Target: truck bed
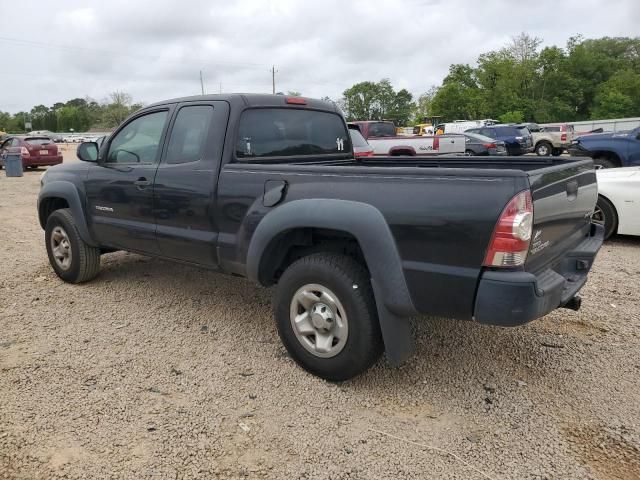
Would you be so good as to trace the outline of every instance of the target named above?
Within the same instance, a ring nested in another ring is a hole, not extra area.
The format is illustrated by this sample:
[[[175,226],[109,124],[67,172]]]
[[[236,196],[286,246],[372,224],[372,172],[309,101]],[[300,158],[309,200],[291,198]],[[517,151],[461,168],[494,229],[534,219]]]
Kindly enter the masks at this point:
[[[221,223],[219,253],[221,258],[235,258],[235,262],[224,267],[242,275],[246,252],[237,252],[238,244],[248,244],[254,227],[246,221],[257,222],[270,210],[256,203],[256,197],[267,191],[268,182],[283,182],[285,193],[280,205],[305,199],[339,199],[371,205],[383,215],[393,234],[402,262],[402,267],[418,311],[471,320],[476,287],[483,269],[483,260],[497,220],[505,206],[514,195],[524,190],[531,190],[534,204],[534,228],[541,231],[535,241],[543,245],[528,261],[524,268],[536,272],[544,269],[560,255],[587,235],[590,224],[589,213],[595,203],[596,192],[595,173],[591,160],[573,160],[497,157],[452,157],[431,158],[399,157],[370,158],[363,160],[263,162],[265,161],[226,163],[220,174],[218,198],[220,211],[232,209],[239,212],[237,221],[229,218]],[[565,188],[568,181],[581,185],[577,201],[568,201]],[[423,295],[426,284],[431,295]]]

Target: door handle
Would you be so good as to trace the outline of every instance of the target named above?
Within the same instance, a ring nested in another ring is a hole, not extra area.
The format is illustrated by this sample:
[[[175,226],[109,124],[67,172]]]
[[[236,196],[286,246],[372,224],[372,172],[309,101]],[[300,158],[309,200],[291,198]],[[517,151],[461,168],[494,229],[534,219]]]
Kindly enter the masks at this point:
[[[151,185],[151,181],[150,181],[143,177],[141,177],[132,183],[140,189],[144,189],[143,188],[148,186]]]

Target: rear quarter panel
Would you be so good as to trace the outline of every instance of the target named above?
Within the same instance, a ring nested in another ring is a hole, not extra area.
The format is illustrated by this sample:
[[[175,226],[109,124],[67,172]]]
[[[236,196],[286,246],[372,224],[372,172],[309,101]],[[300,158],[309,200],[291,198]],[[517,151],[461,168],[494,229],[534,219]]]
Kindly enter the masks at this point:
[[[371,204],[380,211],[390,227],[402,260],[403,268],[413,302],[419,312],[463,319],[471,319],[476,286],[487,246],[497,219],[508,200],[527,185],[525,177],[496,176],[489,169],[484,176],[467,176],[455,169],[424,170],[424,174],[416,173],[416,169],[395,168],[353,167],[305,167],[253,166],[236,164],[223,167],[219,182],[218,210],[221,216],[219,241],[220,257],[230,259],[232,264],[225,266],[241,274],[251,237],[260,221],[272,207],[263,207],[261,198],[266,180],[284,180],[287,184],[284,203],[300,199],[322,198],[351,200]]]

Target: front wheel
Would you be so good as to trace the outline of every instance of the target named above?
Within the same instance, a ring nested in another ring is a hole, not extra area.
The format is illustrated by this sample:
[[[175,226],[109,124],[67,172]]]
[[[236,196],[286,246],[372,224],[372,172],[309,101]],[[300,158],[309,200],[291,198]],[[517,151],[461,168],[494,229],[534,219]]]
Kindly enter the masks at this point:
[[[618,217],[615,208],[611,202],[602,196],[599,196],[597,202],[594,212],[592,216],[592,221],[604,226],[604,239],[608,239],[610,237],[616,232],[618,224]]]
[[[100,267],[100,250],[87,244],[81,237],[76,227],[74,218],[69,209],[60,209],[53,212],[48,218],[45,229],[45,238],[47,251],[50,263],[56,274],[63,280],[70,283],[81,283],[92,279],[98,274]]]
[[[563,149],[561,148],[555,148],[552,150],[552,154],[554,157],[561,156],[563,152]]]
[[[597,157],[593,159],[594,165],[598,168],[603,168],[601,169],[610,168],[616,168],[617,166],[614,162],[609,159],[605,157]]]
[[[366,269],[348,256],[329,253],[318,253],[303,258],[290,265],[280,278],[275,301],[275,315],[280,338],[291,356],[301,367],[313,374],[330,381],[343,381],[354,377],[365,371],[376,362],[384,351],[373,293]]]

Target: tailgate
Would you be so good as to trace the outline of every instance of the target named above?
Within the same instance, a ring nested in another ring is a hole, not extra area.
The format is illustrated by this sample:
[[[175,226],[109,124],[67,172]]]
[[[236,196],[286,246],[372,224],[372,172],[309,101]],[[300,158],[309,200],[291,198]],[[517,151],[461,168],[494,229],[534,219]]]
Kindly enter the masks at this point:
[[[529,252],[525,265],[526,270],[534,273],[550,267],[559,261],[565,253],[571,250],[590,234],[591,218],[598,196],[595,171],[591,160],[581,160],[530,171],[529,176],[534,209],[534,222]]]

